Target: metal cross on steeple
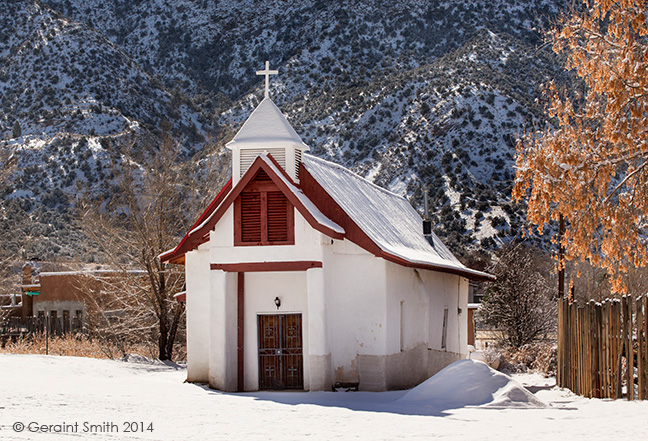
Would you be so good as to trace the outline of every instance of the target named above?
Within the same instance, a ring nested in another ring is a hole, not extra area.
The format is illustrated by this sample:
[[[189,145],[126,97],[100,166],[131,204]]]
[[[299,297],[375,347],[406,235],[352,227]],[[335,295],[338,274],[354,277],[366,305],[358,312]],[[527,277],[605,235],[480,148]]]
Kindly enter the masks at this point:
[[[263,70],[256,71],[256,75],[264,75],[265,77],[265,98],[269,98],[269,76],[274,74],[274,75],[278,74],[278,70],[270,70],[269,65],[269,61],[265,61],[265,69]]]

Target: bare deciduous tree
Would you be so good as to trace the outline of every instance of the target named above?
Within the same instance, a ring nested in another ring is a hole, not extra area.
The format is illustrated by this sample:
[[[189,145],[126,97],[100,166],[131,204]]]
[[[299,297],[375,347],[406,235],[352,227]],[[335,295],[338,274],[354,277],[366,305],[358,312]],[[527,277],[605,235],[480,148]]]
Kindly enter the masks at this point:
[[[504,343],[515,348],[531,343],[547,334],[555,331],[556,323],[556,305],[551,299],[553,291],[546,277],[551,268],[542,268],[549,259],[539,255],[539,251],[520,244],[506,246],[499,250],[487,271],[498,278],[486,291],[479,313],[482,320],[502,331]]]
[[[123,280],[130,280],[127,286],[117,289],[111,303],[103,306],[105,310],[122,311],[113,313],[114,318],[105,317],[104,323],[112,335],[119,339],[132,338],[133,334],[142,335],[150,331],[154,324],[157,338],[158,357],[163,360],[171,359],[177,333],[183,319],[184,305],[174,300],[174,295],[183,288],[183,268],[162,263],[158,257],[163,252],[175,246],[181,236],[190,226],[209,191],[200,191],[207,187],[207,180],[192,179],[188,164],[180,160],[178,144],[166,133],[162,133],[160,141],[156,143],[138,140],[131,143],[129,150],[122,155],[122,163],[112,170],[116,177],[116,192],[108,199],[82,202],[84,226],[89,236],[98,244],[113,268],[119,268],[123,275]],[[208,179],[216,189],[222,176],[218,174]],[[143,274],[137,275],[133,270],[143,270]]]

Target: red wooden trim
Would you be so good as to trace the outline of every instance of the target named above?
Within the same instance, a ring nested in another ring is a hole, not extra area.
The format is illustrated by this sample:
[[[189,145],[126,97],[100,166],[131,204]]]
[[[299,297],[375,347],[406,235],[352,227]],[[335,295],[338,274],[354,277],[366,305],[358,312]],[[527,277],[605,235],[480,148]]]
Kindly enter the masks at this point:
[[[238,343],[237,348],[237,389],[240,393],[244,391],[244,310],[245,312],[244,303],[244,272],[238,272],[237,289],[237,339]]]
[[[310,212],[302,203],[299,199],[285,184],[282,180],[278,179],[275,182],[279,188],[286,196],[290,202],[302,215],[313,228],[332,238],[341,240],[345,237],[344,234],[335,231],[326,226],[319,223]]]
[[[261,167],[260,163],[264,162],[258,157],[257,158],[234,188],[228,195],[202,227],[190,235],[193,239],[191,243],[196,246],[205,242],[204,237],[207,236],[229,207],[234,202],[241,192],[253,178]]]
[[[272,261],[268,262],[254,262],[232,263],[213,263],[209,266],[211,270],[222,270],[228,272],[264,272],[287,271],[305,271],[311,268],[322,268],[323,266],[322,262],[318,261]]]
[[[206,237],[211,230],[224,214],[229,206],[235,201],[238,196],[247,186],[255,176],[259,169],[263,169],[291,203],[300,212],[313,228],[334,239],[343,239],[344,235],[333,230],[319,223],[304,206],[299,199],[285,183],[261,157],[257,157],[253,163],[242,178],[232,190],[200,229],[195,231],[191,236],[190,244],[192,249],[196,246],[207,241]]]
[[[245,189],[242,190],[242,193],[249,192],[260,192],[277,191],[278,189],[274,182],[262,181],[253,181],[248,184]]]
[[[275,159],[272,155],[273,154],[268,154],[268,157],[270,160],[277,168],[288,181],[294,185],[296,185],[295,183],[288,173]]]

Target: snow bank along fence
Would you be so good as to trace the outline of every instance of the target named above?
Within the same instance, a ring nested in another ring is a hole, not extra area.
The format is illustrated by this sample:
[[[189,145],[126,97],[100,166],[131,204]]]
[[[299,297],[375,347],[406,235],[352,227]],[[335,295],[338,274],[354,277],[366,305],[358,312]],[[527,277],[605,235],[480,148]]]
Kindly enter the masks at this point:
[[[621,398],[623,394],[623,385],[627,386],[625,394],[628,400],[636,399],[643,400],[648,399],[648,294],[633,301],[631,297],[624,297],[620,300],[607,300],[602,303],[591,302],[581,305],[575,302],[571,303],[564,299],[559,299],[558,318],[558,363],[557,384],[585,397],[608,398]]]

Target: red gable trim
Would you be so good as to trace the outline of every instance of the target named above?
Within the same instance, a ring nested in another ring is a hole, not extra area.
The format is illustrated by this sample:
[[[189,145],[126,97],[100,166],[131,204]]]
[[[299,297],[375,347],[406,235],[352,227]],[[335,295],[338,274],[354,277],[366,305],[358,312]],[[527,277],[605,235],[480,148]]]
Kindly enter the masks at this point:
[[[223,202],[213,214],[201,227],[189,235],[198,238],[202,238],[208,234],[225,213],[229,206],[233,203],[243,190],[255,176],[258,170],[263,169],[282,192],[313,228],[333,238],[340,239],[344,236],[324,225],[319,224],[301,201],[277,174],[274,169],[259,156],[255,160],[235,187],[227,196]]]
[[[362,230],[314,178],[302,164],[300,168],[300,182],[302,190],[306,195],[320,210],[326,216],[345,230],[345,237],[352,242],[369,252],[388,261],[407,267],[431,270],[458,275],[476,280],[492,281],[496,278],[485,273],[457,268],[412,262],[384,251]]]
[[[288,271],[305,271],[312,268],[322,268],[322,262],[316,261],[283,261],[267,262],[228,263],[213,263],[209,266],[211,270],[220,270],[228,272],[237,272],[241,273],[246,272],[265,272]]]
[[[184,263],[184,254],[194,248],[190,246],[189,237],[191,231],[207,219],[220,204],[232,188],[232,181],[231,177],[225,185],[194,224],[175,249],[166,252],[160,255],[160,259],[162,262],[175,263]]]
[[[258,170],[263,169],[291,203],[309,223],[313,228],[334,239],[343,239],[344,235],[318,222],[293,191],[268,163],[261,157],[257,157],[241,179],[233,189],[231,178],[226,186],[194,225],[190,231],[173,251],[162,254],[160,257],[163,262],[180,262],[184,257],[185,253],[192,250],[208,240],[208,234],[256,174]],[[278,170],[283,170],[270,155],[268,156]],[[289,183],[293,183],[287,174],[283,174]]]

